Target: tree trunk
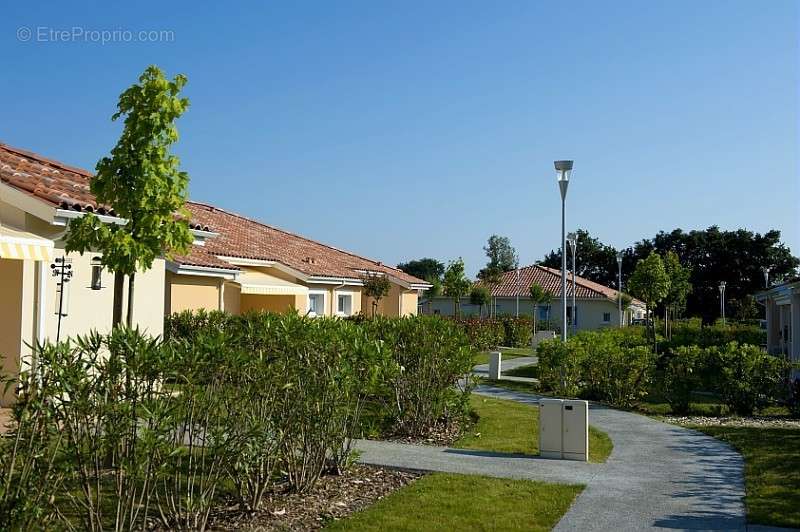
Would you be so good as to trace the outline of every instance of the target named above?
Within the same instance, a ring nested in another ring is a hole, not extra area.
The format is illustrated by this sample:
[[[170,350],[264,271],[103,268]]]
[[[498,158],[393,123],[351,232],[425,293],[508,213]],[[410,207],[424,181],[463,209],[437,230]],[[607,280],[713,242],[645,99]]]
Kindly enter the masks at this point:
[[[135,273],[131,273],[128,278],[128,289],[127,312],[127,326],[132,329],[133,326],[133,320],[134,298]]]
[[[124,288],[124,274],[115,271],[114,279],[112,326],[115,327],[122,323],[123,310],[122,309],[123,305],[122,303]]]

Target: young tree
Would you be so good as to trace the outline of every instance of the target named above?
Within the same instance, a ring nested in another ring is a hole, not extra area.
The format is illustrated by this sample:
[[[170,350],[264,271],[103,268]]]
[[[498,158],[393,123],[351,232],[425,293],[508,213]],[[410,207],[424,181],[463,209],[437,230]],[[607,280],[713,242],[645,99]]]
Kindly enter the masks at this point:
[[[372,316],[375,317],[380,300],[388,294],[391,288],[391,283],[386,275],[375,273],[368,273],[362,277],[363,287],[363,294],[368,297],[372,298]]]
[[[460,258],[450,262],[444,274],[442,285],[444,295],[448,297],[452,297],[454,301],[454,316],[460,316],[460,299],[468,293],[472,284],[467,278],[465,274],[465,266],[463,260]]]
[[[193,240],[188,223],[189,212],[185,210],[189,177],[187,173],[179,170],[179,159],[168,151],[179,138],[175,123],[188,107],[190,101],[179,94],[188,79],[180,74],[170,82],[159,68],[150,65],[135,84],[120,94],[117,111],[111,119],[125,118],[122,134],[110,157],[105,157],[98,162],[90,187],[99,204],[111,206],[118,216],[126,221],[125,225],[103,224],[96,215],[88,213],[70,223],[66,241],[66,250],[83,253],[90,250],[102,251],[102,265],[115,274],[113,324],[118,325],[122,319],[123,275],[128,277],[127,325],[132,326],[133,319],[135,275],[137,271],[149,269],[156,258],[165,255],[186,253]]]
[[[682,266],[677,254],[672,251],[668,251],[664,258],[664,264],[665,270],[669,278],[669,289],[664,299],[665,335],[666,338],[671,338],[670,316],[676,317],[678,312],[684,309],[686,305],[687,296],[691,292],[692,286],[689,280],[691,276],[691,272],[689,268]]]
[[[489,289],[484,286],[474,285],[470,293],[470,302],[471,304],[479,306],[479,314],[482,318],[482,310],[484,306],[489,304],[491,300],[491,295]]]
[[[533,305],[533,335],[536,335],[538,312],[539,305],[549,305],[552,300],[553,296],[550,292],[546,291],[542,286],[537,283],[532,283],[529,288],[529,295]]]
[[[492,301],[491,293],[496,286],[499,285],[502,280],[504,271],[500,267],[494,266],[487,266],[478,273],[477,278],[488,286],[490,297],[490,304]],[[489,315],[492,316],[494,308],[490,307]],[[496,315],[496,308],[494,312]]]
[[[397,267],[404,272],[431,283],[435,280],[441,280],[445,270],[445,266],[442,262],[432,258],[423,258],[416,260],[412,260],[405,263],[400,263]]]
[[[650,311],[667,296],[670,286],[670,281],[661,256],[653,251],[647,258],[640,260],[628,282],[628,287],[631,294],[645,302],[646,308],[647,326],[648,334],[650,331]],[[657,349],[655,330],[653,329],[654,350]]]

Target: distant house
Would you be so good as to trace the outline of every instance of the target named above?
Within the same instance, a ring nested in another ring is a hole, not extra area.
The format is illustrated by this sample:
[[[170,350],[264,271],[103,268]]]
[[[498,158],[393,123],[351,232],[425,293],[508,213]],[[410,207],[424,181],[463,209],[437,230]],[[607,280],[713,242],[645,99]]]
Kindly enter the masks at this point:
[[[776,355],[783,355],[796,363],[800,363],[800,340],[795,339],[800,330],[800,280],[795,280],[771,288],[755,295],[756,300],[766,307],[767,349],[769,353]]]
[[[493,300],[492,306],[496,315],[510,315],[531,316],[533,312],[533,305],[529,297],[529,288],[534,282],[553,295],[550,305],[538,305],[538,319],[559,322],[561,314],[561,276],[559,270],[537,265],[533,265],[504,273],[499,284],[491,287],[481,282],[476,283],[490,288]],[[617,299],[619,291],[578,276],[575,277],[576,309],[572,309],[572,275],[568,273],[567,280],[567,315],[571,324],[574,315],[576,328],[582,330],[616,326],[620,324]],[[441,296],[421,301],[422,313],[452,315],[454,311],[454,303],[452,298]],[[634,298],[629,308],[623,311],[623,323],[628,324],[631,320],[645,318],[645,304]],[[468,296],[461,299],[461,315],[477,316],[480,311],[479,306],[470,304]],[[489,311],[484,307],[484,315]]]

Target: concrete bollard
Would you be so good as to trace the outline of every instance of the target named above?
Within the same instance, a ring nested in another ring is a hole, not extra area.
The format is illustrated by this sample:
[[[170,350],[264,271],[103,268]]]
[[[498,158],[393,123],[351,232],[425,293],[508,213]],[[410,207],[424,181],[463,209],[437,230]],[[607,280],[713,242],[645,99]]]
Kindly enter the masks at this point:
[[[489,359],[489,372],[488,379],[495,381],[500,380],[501,370],[502,355],[500,351],[490,352]]]

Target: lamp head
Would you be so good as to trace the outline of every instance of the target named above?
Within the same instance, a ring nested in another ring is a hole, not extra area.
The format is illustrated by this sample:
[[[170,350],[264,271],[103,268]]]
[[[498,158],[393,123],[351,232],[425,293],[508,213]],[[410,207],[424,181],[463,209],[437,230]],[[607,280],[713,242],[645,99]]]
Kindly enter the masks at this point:
[[[623,254],[621,251],[616,254],[616,259],[618,264],[621,264],[623,260]]]

